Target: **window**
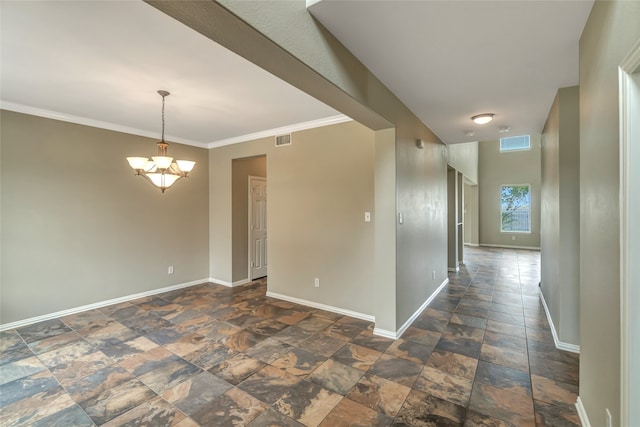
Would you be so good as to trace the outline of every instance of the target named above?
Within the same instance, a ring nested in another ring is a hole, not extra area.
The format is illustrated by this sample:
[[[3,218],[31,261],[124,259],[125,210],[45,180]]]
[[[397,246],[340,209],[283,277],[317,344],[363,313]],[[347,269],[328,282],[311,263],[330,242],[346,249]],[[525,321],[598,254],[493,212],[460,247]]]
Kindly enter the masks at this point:
[[[503,185],[501,188],[501,232],[523,232],[527,233],[531,232],[530,225],[531,210],[530,209],[530,185]]]
[[[530,135],[521,135],[523,136],[518,136],[502,138],[500,140],[500,152],[518,151],[527,150],[531,149],[530,142]]]

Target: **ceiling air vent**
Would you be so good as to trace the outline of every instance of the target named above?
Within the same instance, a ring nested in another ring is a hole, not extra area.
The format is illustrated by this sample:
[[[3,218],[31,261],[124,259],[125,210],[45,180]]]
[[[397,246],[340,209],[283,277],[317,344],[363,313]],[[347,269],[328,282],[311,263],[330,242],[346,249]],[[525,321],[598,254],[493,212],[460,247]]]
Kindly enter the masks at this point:
[[[291,145],[292,141],[291,140],[291,134],[287,134],[283,135],[279,135],[275,137],[275,146],[278,147],[282,146]]]

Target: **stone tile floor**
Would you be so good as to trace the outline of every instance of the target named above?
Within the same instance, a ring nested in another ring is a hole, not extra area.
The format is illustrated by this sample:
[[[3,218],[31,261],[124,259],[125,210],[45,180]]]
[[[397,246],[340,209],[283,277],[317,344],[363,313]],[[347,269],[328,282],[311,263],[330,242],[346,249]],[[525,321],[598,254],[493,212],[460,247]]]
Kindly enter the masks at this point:
[[[323,426],[571,426],[580,424],[574,406],[578,389],[579,356],[556,349],[538,294],[539,252],[466,248],[466,263],[401,338],[395,341],[372,335],[372,323],[266,297],[265,279],[235,289],[206,284],[64,317],[0,333],[0,426],[126,426]]]

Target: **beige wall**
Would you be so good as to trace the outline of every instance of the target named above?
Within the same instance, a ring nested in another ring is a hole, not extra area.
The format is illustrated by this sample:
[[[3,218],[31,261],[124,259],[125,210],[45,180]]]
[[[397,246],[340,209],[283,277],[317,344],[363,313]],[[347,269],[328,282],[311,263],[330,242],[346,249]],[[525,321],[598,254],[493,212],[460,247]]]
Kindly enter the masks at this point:
[[[397,211],[403,215],[403,224],[396,223],[396,311],[396,330],[402,327],[448,276],[447,266],[447,177],[446,146],[438,141],[424,125],[407,112],[398,125],[396,132],[396,185]],[[416,149],[416,135],[425,141],[425,149]],[[435,280],[431,274],[435,270]]]
[[[541,224],[541,288],[551,315],[559,340],[564,343],[579,345],[579,312],[580,284],[579,247],[580,242],[579,217],[580,212],[579,187],[580,168],[579,163],[580,150],[579,129],[579,88],[575,86],[558,90],[542,135],[541,165],[542,163],[541,212],[543,220]]]
[[[396,164],[396,135],[394,129],[386,129],[375,132],[375,203],[374,208],[375,218],[375,255],[374,278],[376,327],[383,327],[388,330],[396,330],[396,291],[395,287],[396,277],[396,232],[397,217],[395,208],[397,199],[395,182]]]
[[[465,244],[475,245],[479,245],[479,236],[478,223],[479,219],[478,200],[478,163],[479,159],[478,154],[478,142],[468,142],[470,143],[452,144],[447,146],[448,152],[448,164],[464,175],[463,212],[462,220],[464,224],[463,231],[463,240]]]
[[[225,232],[231,228],[236,216],[228,202],[232,196],[232,185],[226,177],[231,175],[234,159],[266,154],[268,174],[268,196],[267,203],[269,276],[268,291],[369,315],[375,315],[375,293],[373,289],[374,230],[376,217],[374,210],[374,173],[375,133],[354,121],[341,124],[292,133],[292,145],[275,148],[274,138],[265,138],[241,144],[217,148],[210,151],[210,182],[227,182],[225,186],[211,186],[210,197],[215,208],[211,213],[211,253],[222,252],[231,245],[231,235]],[[212,270],[230,273],[237,260],[211,258]],[[372,212],[372,222],[364,223],[364,212]],[[315,277],[320,278],[320,288],[313,287]],[[237,256],[246,262],[246,252]],[[217,278],[229,282],[229,275]]]
[[[479,227],[479,235],[480,245],[516,246],[521,247],[540,248],[540,135],[531,135],[531,150],[502,153],[499,150],[499,140],[483,141],[479,143]],[[504,233],[500,231],[500,191],[501,185],[518,185],[528,183],[531,187],[531,233]]]
[[[457,189],[458,185],[458,171],[452,167],[448,167],[447,172],[447,201],[448,205],[447,218],[447,229],[448,233],[447,240],[447,266],[449,271],[458,271],[459,267],[458,260],[458,220],[458,207],[459,197]]]
[[[375,131],[395,128],[395,166],[376,160],[375,185],[388,190],[395,185],[396,205],[380,204],[387,211],[375,213],[389,221],[393,216],[396,229],[395,242],[387,241],[394,234],[389,232],[390,222],[375,230],[375,248],[391,245],[396,248],[395,257],[377,257],[373,268],[376,287],[383,295],[390,288],[396,291],[396,305],[387,307],[385,319],[396,319],[377,323],[382,330],[397,331],[446,278],[446,182],[446,148],[437,137],[334,37],[309,14],[304,0],[281,2],[240,2],[227,0],[214,2],[170,2],[147,0],[154,6],[217,42]],[[211,258],[226,258],[222,251],[215,248]],[[419,151],[415,145],[418,138],[425,140],[425,148]],[[388,272],[395,267],[395,281],[389,281]],[[406,220],[401,226],[396,219],[400,212]],[[226,274],[224,267],[215,274]],[[228,221],[224,212],[219,219]],[[378,166],[388,169],[379,173]],[[436,280],[430,275],[435,269]],[[395,167],[394,173],[386,173]],[[212,230],[212,234],[224,231]]]
[[[2,301],[0,320],[3,324],[164,287],[207,278],[207,233],[208,160],[206,150],[171,143],[169,154],[198,162],[189,179],[180,181],[163,194],[131,170],[125,158],[132,155],[151,155],[156,152],[155,141],[147,138],[6,111],[1,111],[1,157],[2,235],[1,285]],[[174,275],[166,274],[169,264],[175,267]]]
[[[620,306],[619,199],[619,164],[618,67],[640,38],[640,1],[596,1],[580,40],[580,272],[581,280],[580,291],[581,333],[580,388],[579,393],[592,426],[605,425],[605,407],[613,414],[613,425],[620,425]]]
[[[465,244],[476,246],[479,244],[479,230],[478,223],[479,219],[478,210],[478,186],[465,183],[464,188],[464,240]]]
[[[267,178],[267,164],[265,156],[259,156],[232,160],[232,167],[232,276],[232,283],[240,282],[248,279],[249,236],[248,227],[249,189],[248,191],[249,176],[263,177]]]
[[[468,181],[474,184],[478,184],[478,142],[468,142],[470,143],[451,144],[447,146],[448,154],[448,164],[462,173]]]

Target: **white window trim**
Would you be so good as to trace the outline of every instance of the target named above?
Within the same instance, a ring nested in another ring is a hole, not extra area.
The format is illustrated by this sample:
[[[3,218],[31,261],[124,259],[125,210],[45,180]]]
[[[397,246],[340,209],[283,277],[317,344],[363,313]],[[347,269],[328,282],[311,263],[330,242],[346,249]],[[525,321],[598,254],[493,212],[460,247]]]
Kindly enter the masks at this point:
[[[498,195],[499,217],[498,215],[500,233],[509,234],[533,234],[532,227],[532,208],[533,200],[531,188],[532,186],[526,182],[521,184],[501,184],[498,191]],[[502,187],[514,187],[516,186],[527,186],[529,189],[529,207],[528,211],[529,215],[529,231],[516,231],[506,230],[506,231],[502,229]]]
[[[531,146],[528,148],[516,149],[506,150],[502,150],[498,151],[502,154],[505,154],[517,152],[527,151],[531,151]]]
[[[529,138],[529,147],[527,148],[512,149],[504,150],[502,148],[502,139],[513,138],[515,137],[511,137],[500,138],[499,143],[499,152],[502,153],[508,153],[526,151],[531,151],[532,147],[531,136],[529,135],[518,135],[520,136],[515,136],[517,137],[528,136]]]

